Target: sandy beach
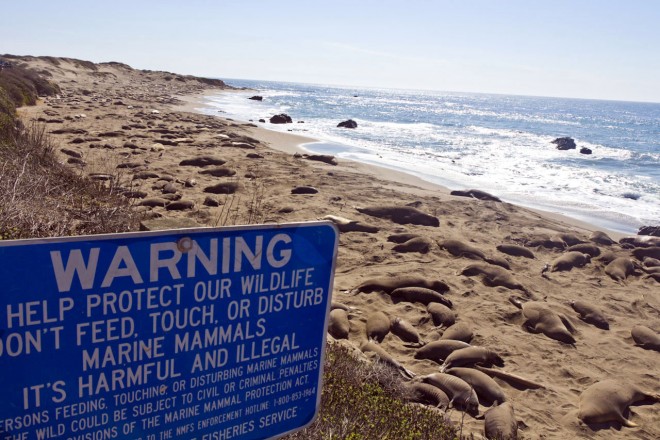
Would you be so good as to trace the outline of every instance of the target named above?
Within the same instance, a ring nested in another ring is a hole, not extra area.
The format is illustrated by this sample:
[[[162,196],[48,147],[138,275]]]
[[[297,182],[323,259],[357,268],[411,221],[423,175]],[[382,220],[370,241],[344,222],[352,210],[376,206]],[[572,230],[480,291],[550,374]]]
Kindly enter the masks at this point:
[[[524,378],[539,386],[512,385],[511,380],[494,379],[513,405],[522,437],[532,439],[596,438],[601,439],[660,439],[659,403],[633,406],[627,418],[639,426],[626,428],[619,423],[586,424],[578,420],[580,395],[591,385],[608,378],[634,384],[647,392],[660,394],[660,352],[638,346],[631,336],[631,328],[640,325],[660,331],[660,282],[647,273],[652,269],[631,253],[634,246],[619,244],[620,235],[604,231],[613,241],[595,241],[591,225],[502,202],[451,195],[447,189],[399,172],[341,160],[334,165],[305,154],[300,145],[315,141],[301,136],[267,130],[252,124],[190,112],[211,89],[216,94],[219,87],[171,73],[139,71],[120,64],[87,65],[64,59],[25,58],[30,67],[49,72],[62,89],[62,95],[20,110],[24,118],[44,122],[65,164],[99,181],[120,171],[120,184],[139,210],[146,214],[145,227],[157,228],[174,219],[181,226],[219,226],[236,224],[302,222],[336,215],[354,222],[341,233],[333,300],[350,307],[348,343],[358,348],[367,340],[366,321],[374,312],[384,312],[392,322],[397,317],[410,323],[426,343],[441,339],[447,327],[433,322],[425,304],[397,299],[384,289],[357,289],[363,282],[378,277],[412,276],[441,281],[449,288],[442,296],[451,301],[455,322],[469,329],[469,344],[488,348],[503,358],[504,367],[492,367]],[[511,296],[534,302],[568,322],[575,343],[562,342],[523,327],[524,314],[509,300]],[[440,365],[433,360],[416,358],[417,349],[390,331],[379,345],[417,377],[439,372]],[[439,226],[415,225],[373,207],[413,207],[439,220]],[[600,328],[580,318],[570,303],[577,300],[593,306],[607,318],[609,329]],[[483,434],[484,421],[451,409],[448,416],[478,438]],[[618,257],[634,261],[635,270],[618,279],[607,266]],[[574,252],[594,254],[568,270],[560,260],[576,244],[584,245]],[[416,241],[408,246],[393,242],[404,233],[414,234]],[[513,255],[517,252],[501,245],[523,246],[533,258]],[[501,275],[489,279],[490,270]],[[482,404],[480,414],[489,409]]]

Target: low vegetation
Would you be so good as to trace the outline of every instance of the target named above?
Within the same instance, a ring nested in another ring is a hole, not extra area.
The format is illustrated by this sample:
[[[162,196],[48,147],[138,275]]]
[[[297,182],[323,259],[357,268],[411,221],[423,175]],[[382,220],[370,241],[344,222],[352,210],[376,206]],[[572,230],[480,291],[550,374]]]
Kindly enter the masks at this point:
[[[35,105],[39,96],[51,95],[59,92],[59,88],[45,79],[41,74],[15,65],[0,57],[0,149],[0,239],[11,239],[123,232],[136,228],[137,216],[130,208],[128,201],[114,192],[80,176],[57,160],[52,143],[43,126],[35,123],[24,125],[17,117],[15,108],[26,105]]]
[[[357,358],[346,348],[338,344],[328,344],[326,357],[320,413],[314,423],[307,428],[285,437],[289,440],[308,439],[339,440],[370,440],[374,439],[405,440],[446,440],[458,438],[455,430],[449,427],[442,412],[418,405],[411,405],[405,402],[405,393],[401,387],[397,372],[387,365],[380,363],[371,364]]]

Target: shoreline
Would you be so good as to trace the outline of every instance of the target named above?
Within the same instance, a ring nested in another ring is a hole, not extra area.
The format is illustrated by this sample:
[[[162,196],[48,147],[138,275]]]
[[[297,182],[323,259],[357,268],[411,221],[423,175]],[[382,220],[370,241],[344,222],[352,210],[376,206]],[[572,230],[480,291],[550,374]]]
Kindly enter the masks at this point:
[[[352,170],[389,181],[395,184],[402,184],[408,186],[415,186],[426,191],[436,192],[448,197],[451,190],[447,187],[437,183],[429,181],[410,173],[389,168],[385,166],[348,159],[341,158],[340,161],[349,163]],[[252,136],[262,141],[275,150],[289,154],[302,153],[319,153],[311,149],[304,146],[328,142],[296,133],[289,133],[274,129],[270,129],[265,126],[248,127],[248,130]],[[635,233],[627,233],[605,227],[598,226],[587,220],[573,217],[562,213],[554,212],[531,206],[522,204],[514,200],[505,202],[534,212],[561,226],[574,228],[588,232],[600,230],[606,233],[616,240],[628,236],[635,235]],[[209,114],[199,110],[200,107],[206,107],[207,96],[212,93],[232,93],[232,90],[222,90],[210,89],[206,91],[178,98],[185,102],[177,109],[205,115]],[[231,121],[235,119],[225,117],[222,112],[212,116]],[[245,124],[255,124],[249,121],[236,121]]]

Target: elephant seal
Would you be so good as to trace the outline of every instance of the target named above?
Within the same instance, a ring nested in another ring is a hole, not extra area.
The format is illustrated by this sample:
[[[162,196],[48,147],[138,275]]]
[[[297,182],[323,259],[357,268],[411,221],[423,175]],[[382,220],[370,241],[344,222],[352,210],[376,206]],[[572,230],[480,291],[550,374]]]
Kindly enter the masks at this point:
[[[407,206],[376,206],[378,207],[360,208],[356,208],[358,212],[375,217],[388,219],[397,224],[409,224],[425,226],[439,227],[440,222],[438,218],[425,213],[413,207]]]
[[[587,243],[586,242],[575,235],[574,234],[566,233],[560,233],[555,235],[555,238],[557,238],[561,240],[568,246],[572,246],[583,243]]]
[[[369,341],[362,344],[360,348],[363,353],[373,353],[377,357],[383,362],[391,366],[396,369],[406,378],[411,379],[415,377],[415,373],[407,369],[382,348],[379,344]]]
[[[528,240],[523,244],[527,247],[542,247],[550,249],[558,249],[562,250],[566,248],[566,244],[561,238],[555,237],[550,238],[550,237],[544,235]]]
[[[387,241],[399,244],[404,243],[412,239],[421,237],[420,235],[411,233],[399,233],[397,234],[393,234],[389,236],[388,235]]]
[[[451,308],[453,307],[453,303],[441,294],[434,290],[421,287],[405,287],[401,288],[398,288],[391,292],[391,298],[402,300],[409,302],[417,302],[426,305],[433,303],[439,303]]]
[[[640,248],[636,248],[631,251],[634,257],[640,261],[647,257],[656,259],[660,259],[660,246],[652,246],[654,247]]]
[[[470,344],[462,341],[446,339],[448,340],[439,340],[431,342],[418,349],[414,356],[417,359],[427,359],[432,360],[440,364],[453,352],[463,348],[470,347]]]
[[[616,242],[610,238],[607,234],[601,231],[593,231],[589,237],[589,241],[594,242],[594,243],[603,245],[608,246],[615,244]]]
[[[474,416],[478,415],[478,409],[479,401],[475,391],[470,385],[460,378],[444,373],[434,373],[421,378],[423,382],[435,386],[444,392],[450,398],[450,403],[459,410],[463,410]]]
[[[367,317],[366,326],[366,333],[367,337],[370,341],[373,340],[377,342],[382,342],[386,335],[390,332],[391,324],[390,318],[382,311],[378,311],[373,313]]]
[[[580,300],[570,301],[571,306],[579,315],[580,319],[599,328],[606,330],[609,330],[609,322],[603,313],[597,308],[591,304]]]
[[[567,247],[567,251],[572,252],[572,251],[590,255],[591,259],[599,256],[601,252],[600,248],[594,244],[584,243],[579,244],[573,245],[568,248]]]
[[[551,272],[564,271],[569,271],[576,267],[582,267],[589,263],[592,257],[589,254],[573,251],[564,254],[555,259],[551,264]]]
[[[613,422],[617,422],[626,427],[635,427],[639,426],[627,419],[624,415],[629,406],[637,402],[648,400],[654,402],[660,402],[660,395],[647,393],[641,390],[637,385],[614,379],[608,379],[597,382],[589,387],[580,395],[579,402],[578,418],[586,424],[593,424]]]
[[[500,367],[504,367],[504,360],[494,351],[484,347],[476,346],[470,346],[452,352],[445,360],[442,367],[444,370],[456,367],[473,366],[478,364],[486,367],[490,367],[494,365]]]
[[[455,190],[450,192],[450,195],[463,197],[467,197],[474,198],[480,200],[488,201],[501,202],[501,199],[488,193],[481,190],[475,189],[471,189],[467,190]]]
[[[332,310],[329,315],[328,333],[336,339],[348,339],[349,334],[350,330],[350,325],[347,312],[345,310],[337,308]]]
[[[326,215],[321,219],[331,221],[336,225],[340,232],[358,232],[375,233],[379,231],[378,227],[373,226],[361,223],[360,221],[350,220],[342,217],[331,215]]]
[[[527,258],[531,259],[535,259],[535,256],[533,252],[525,247],[511,244],[500,244],[495,248],[499,251],[508,255]]]
[[[473,387],[478,397],[481,404],[485,406],[490,406],[500,404],[508,400],[507,399],[502,388],[498,385],[496,381],[486,374],[478,370],[471,368],[454,367],[445,371],[446,373],[460,378]]]
[[[430,303],[427,307],[427,311],[428,311],[435,326],[440,327],[449,327],[455,324],[456,316],[454,312],[448,307],[443,304],[439,303]]]
[[[637,235],[637,236],[628,237],[624,237],[619,240],[620,245],[627,244],[636,247],[646,248],[651,247],[660,247],[660,237],[650,236],[641,236]]]
[[[473,333],[471,329],[467,324],[459,322],[454,324],[445,330],[440,339],[447,339],[463,341],[469,344],[473,337]]]
[[[647,268],[656,267],[660,267],[660,259],[649,257],[648,256],[643,258],[642,262],[643,266]]]
[[[485,254],[480,250],[470,245],[457,240],[451,239],[438,242],[439,247],[447,251],[454,256],[459,257],[466,257],[464,258],[483,260],[486,258]]]
[[[568,320],[550,309],[546,303],[537,301],[523,302],[519,299],[511,296],[509,300],[512,304],[521,309],[525,320],[522,326],[531,332],[536,333],[540,332],[552,339],[569,344],[573,344],[576,342],[572,335],[574,329]]]
[[[514,408],[511,402],[505,402],[484,412],[484,429],[485,435],[488,440],[499,440],[503,439],[512,440],[517,440],[517,435],[518,425],[515,416]]]
[[[417,237],[409,240],[403,243],[397,244],[393,247],[393,251],[401,253],[406,253],[415,252],[425,254],[431,250],[432,242],[431,240],[425,237]]]
[[[625,281],[628,276],[636,274],[636,269],[635,265],[631,259],[626,257],[618,257],[610,262],[604,269],[605,273],[617,282],[621,282]]]
[[[405,342],[412,344],[423,345],[425,344],[421,337],[417,331],[412,324],[405,320],[399,317],[395,317],[392,321],[390,329],[391,332]]]
[[[510,272],[501,267],[486,263],[473,263],[463,268],[459,273],[459,275],[472,276],[479,275],[483,275],[482,282],[488,286],[500,286],[512,289],[520,290],[528,294],[530,293],[524,286],[514,279]]]
[[[642,325],[635,325],[631,330],[631,335],[636,345],[637,345],[643,348],[660,352],[660,335],[654,331],[650,328]]]
[[[439,388],[426,383],[416,382],[412,382],[405,385],[404,386],[405,393],[408,401],[429,405],[445,410],[448,409],[450,400],[446,393]]]
[[[363,292],[382,291],[389,294],[396,289],[404,287],[421,287],[433,290],[439,293],[444,293],[449,291],[449,286],[441,280],[431,280],[421,277],[412,275],[408,276],[403,275],[401,276],[394,276],[390,277],[386,276],[369,279],[363,282],[350,292],[354,293]]]

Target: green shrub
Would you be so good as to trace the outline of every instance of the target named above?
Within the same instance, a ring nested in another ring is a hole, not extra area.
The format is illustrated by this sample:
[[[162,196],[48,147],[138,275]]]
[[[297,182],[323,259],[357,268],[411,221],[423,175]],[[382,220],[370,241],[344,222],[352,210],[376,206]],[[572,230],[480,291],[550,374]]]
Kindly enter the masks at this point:
[[[307,428],[285,437],[290,440],[314,439],[333,440],[338,439],[357,440],[387,439],[392,440],[447,440],[456,438],[456,431],[446,424],[443,417],[436,410],[406,403],[400,390],[398,373],[388,366],[383,364],[370,365],[354,357],[348,349],[338,344],[328,344],[324,373],[324,380],[320,412],[314,423]]]

